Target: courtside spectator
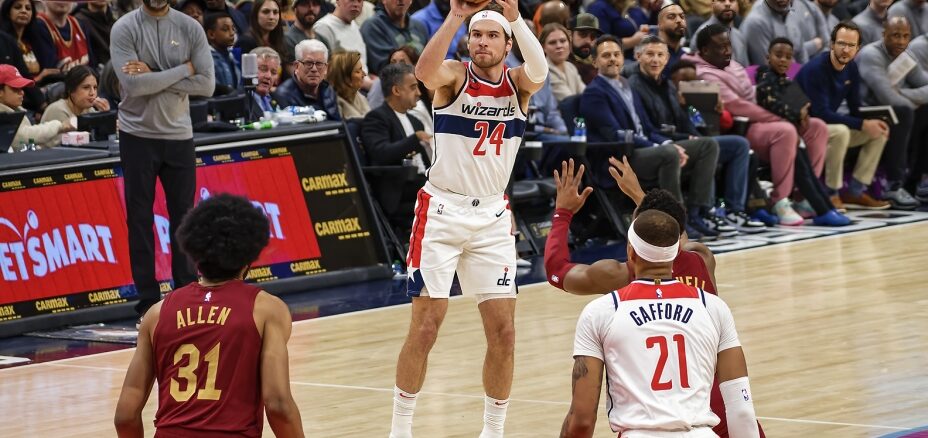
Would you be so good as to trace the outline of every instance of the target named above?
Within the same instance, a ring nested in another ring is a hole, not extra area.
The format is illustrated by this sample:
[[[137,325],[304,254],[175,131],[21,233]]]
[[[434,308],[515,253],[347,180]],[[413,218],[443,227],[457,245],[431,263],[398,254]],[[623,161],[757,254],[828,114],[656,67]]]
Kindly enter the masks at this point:
[[[765,65],[770,42],[777,37],[784,37],[790,40],[794,46],[794,59],[801,64],[809,59],[809,50],[804,44],[802,37],[801,23],[802,17],[791,8],[791,0],[758,0],[740,26],[740,32],[746,36],[748,58],[751,65]],[[810,47],[814,46],[814,42],[804,42]]]
[[[84,65],[96,68],[96,62],[87,37],[87,33],[79,21],[70,14],[74,4],[69,1],[45,1],[47,11],[43,14],[39,14],[40,22],[46,26],[38,26],[39,32],[47,32],[56,52],[57,61],[56,65],[61,71],[65,72],[78,65]]]
[[[619,131],[629,132],[635,147],[628,160],[644,183],[658,186],[671,192],[688,207],[687,231],[694,240],[701,236],[708,238],[718,237],[718,233],[708,228],[703,219],[703,212],[713,205],[711,188],[718,159],[718,145],[713,139],[699,138],[676,142],[664,135],[655,127],[644,109],[639,95],[620,74],[624,63],[622,49],[616,37],[605,34],[594,43],[593,57],[600,74],[586,89],[582,95],[580,113],[585,119],[588,129],[588,140],[592,142],[614,142],[619,139]],[[681,185],[681,171],[689,174],[689,187],[687,196],[683,196]],[[611,177],[604,176],[595,182],[600,188],[615,187]],[[602,175],[607,173],[608,163],[597,163],[592,170]]]
[[[287,25],[281,19],[281,4],[276,0],[257,0],[249,16],[249,31],[240,37],[237,43],[243,53],[247,53],[257,47],[269,47],[280,53],[286,51],[284,33]]]
[[[388,56],[394,49],[404,46],[412,47],[417,53],[421,53],[429,37],[426,28],[422,23],[412,20],[408,12],[411,4],[408,0],[382,0],[382,4],[376,11],[374,16],[367,20],[361,28],[361,33],[365,42],[367,53],[367,67],[369,72],[376,74],[388,63]]]
[[[362,64],[367,73],[367,50],[359,25],[354,21],[361,14],[363,0],[336,0],[336,7],[334,12],[321,18],[314,24],[313,29],[318,39],[325,43],[332,53],[343,51],[355,51],[362,55]]]
[[[342,118],[347,119],[364,117],[370,110],[367,100],[360,92],[365,76],[360,54],[353,51],[339,52],[333,54],[330,59],[327,78],[336,92],[339,112]]]
[[[207,8],[205,0],[183,0],[174,7],[192,18],[202,25],[203,25]]]
[[[884,24],[888,16],[888,9],[893,0],[871,0],[865,10],[854,16],[853,21],[858,27],[860,31],[860,46],[864,46],[881,39]]]
[[[279,86],[274,94],[281,107],[294,106],[310,106],[326,112],[329,120],[342,120],[338,110],[337,97],[335,91],[325,79],[328,71],[328,49],[323,43],[317,40],[304,40],[295,47],[295,54],[297,58],[294,74]]]
[[[92,67],[97,68],[97,66],[106,64],[110,58],[109,48],[110,34],[111,29],[116,20],[116,16],[105,0],[95,0],[78,5],[73,14],[75,18],[82,22],[86,35],[89,40],[91,50],[95,58],[95,63]]]
[[[444,21],[446,16],[450,13],[450,0],[433,0],[426,7],[412,14],[411,20],[420,22],[425,26],[429,40],[431,39],[441,26]],[[453,59],[458,46],[461,39],[466,37],[467,31],[466,27],[462,26],[455,34],[446,55],[446,59]]]
[[[31,122],[28,113],[23,119],[10,145],[0,145],[0,146],[14,152],[19,152],[21,145],[33,142],[40,149],[50,147],[54,145],[60,134],[74,129],[69,122],[62,122],[55,120],[34,125]],[[23,77],[12,65],[0,65],[0,84],[4,87],[0,91],[0,112],[7,113],[26,110],[22,107],[23,97],[23,89],[34,86],[34,81]]]
[[[928,33],[928,5],[925,0],[899,0],[889,8],[889,17],[906,17],[911,28],[912,35],[918,36]]]
[[[204,13],[217,12],[226,12],[232,19],[236,27],[236,31],[237,35],[245,35],[249,27],[249,21],[245,14],[233,7],[227,4],[225,0],[205,0],[207,9]]]
[[[65,96],[48,106],[43,114],[41,120],[42,124],[56,119],[64,125],[70,124],[77,116],[100,111],[108,111],[110,107],[109,102],[98,95],[98,79],[96,71],[86,66],[78,66],[71,69],[67,74],[64,81],[65,89]],[[48,144],[54,146],[60,143],[60,138],[56,138]]]
[[[906,122],[911,119],[911,129],[898,129],[899,134],[909,136],[907,156],[916,158],[916,162],[909,162],[910,176],[917,179],[916,196],[923,203],[928,196],[928,73],[926,64],[917,64],[898,84],[892,84],[887,71],[890,64],[911,46],[909,42],[912,34],[908,21],[904,16],[890,17],[887,23],[882,40],[868,45],[861,50],[857,60],[863,82],[862,99],[868,105],[890,105],[901,115],[900,120]]]
[[[207,13],[204,24],[214,66],[216,85],[223,89],[219,94],[226,94],[241,87],[241,68],[232,55],[232,47],[236,38],[234,23],[229,15],[223,12]]]
[[[551,91],[558,102],[569,96],[580,94],[585,89],[585,85],[575,65],[567,61],[572,46],[567,28],[557,23],[549,23],[542,29],[539,39],[544,50],[549,67],[549,79]]]
[[[587,12],[595,16],[598,20],[601,32],[620,38],[621,46],[626,48],[625,57],[629,59],[633,58],[632,50],[649,32],[648,26],[636,23],[628,14],[628,9],[634,6],[634,2],[630,0],[596,0],[587,7]]]
[[[592,61],[592,45],[597,38],[602,35],[599,25],[598,19],[594,15],[586,13],[582,13],[573,18],[571,32],[571,42],[572,46],[570,62],[576,66],[579,73],[585,84],[589,84],[599,73]]]
[[[744,66],[750,65],[747,52],[747,47],[744,34],[735,25],[735,21],[739,14],[739,6],[737,0],[712,0],[711,4],[712,8],[712,16],[698,28],[696,30],[690,44],[691,52],[695,53],[697,51],[695,35],[698,35],[700,31],[709,25],[714,24],[720,24],[726,26],[729,30],[729,36],[732,46],[732,59]]]
[[[795,179],[795,163],[800,137],[805,142],[812,167],[820,170],[824,164],[827,142],[827,128],[821,120],[809,117],[800,131],[789,122],[765,109],[757,104],[755,90],[743,66],[731,60],[731,45],[726,27],[722,25],[710,25],[697,35],[698,54],[683,57],[695,64],[698,79],[718,83],[720,87],[720,97],[726,110],[734,116],[747,117],[750,123],[746,136],[755,152],[761,160],[770,163],[772,180],[774,186],[770,196],[774,211],[781,225],[801,225],[804,219],[793,209],[789,197],[793,191]],[[758,4],[755,9],[763,6]]]

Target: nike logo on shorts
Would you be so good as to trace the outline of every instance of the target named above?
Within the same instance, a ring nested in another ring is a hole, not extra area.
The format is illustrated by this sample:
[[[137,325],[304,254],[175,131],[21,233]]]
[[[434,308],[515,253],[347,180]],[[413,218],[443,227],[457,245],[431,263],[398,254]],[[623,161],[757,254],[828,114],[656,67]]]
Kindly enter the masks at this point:
[[[505,211],[505,209],[501,211],[495,215],[498,218],[502,216]]]

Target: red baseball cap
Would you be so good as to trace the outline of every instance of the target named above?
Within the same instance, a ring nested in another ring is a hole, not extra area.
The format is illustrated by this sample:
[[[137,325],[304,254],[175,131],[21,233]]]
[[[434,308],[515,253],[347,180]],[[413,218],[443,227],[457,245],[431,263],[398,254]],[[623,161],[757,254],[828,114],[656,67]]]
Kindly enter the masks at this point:
[[[7,85],[13,88],[22,88],[34,86],[35,82],[22,76],[15,66],[3,64],[0,67],[0,84]]]

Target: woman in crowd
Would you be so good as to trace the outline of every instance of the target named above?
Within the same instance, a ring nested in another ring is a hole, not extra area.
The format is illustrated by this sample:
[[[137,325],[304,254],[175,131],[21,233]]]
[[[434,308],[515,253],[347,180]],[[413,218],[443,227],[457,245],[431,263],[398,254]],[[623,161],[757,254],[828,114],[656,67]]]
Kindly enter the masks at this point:
[[[327,79],[336,91],[338,108],[342,118],[346,120],[352,118],[363,117],[371,110],[368,101],[360,92],[365,75],[361,61],[361,54],[355,51],[348,51],[331,54]]]
[[[42,81],[46,76],[59,74],[60,70],[56,69],[57,55],[52,42],[41,37],[41,33],[37,31],[36,16],[36,2],[32,0],[4,0],[0,10],[0,30],[15,38],[18,47],[23,57],[27,71],[21,73],[26,77],[38,82]]]
[[[275,0],[257,0],[254,5],[249,16],[249,29],[244,35],[240,35],[237,44],[241,49],[242,53],[248,53],[258,46],[269,47],[280,53],[286,53],[284,34],[286,25],[281,19],[281,3]]]
[[[65,123],[71,121],[79,115],[102,111],[108,111],[110,106],[108,101],[98,96],[98,79],[95,71],[85,66],[77,66],[68,71],[64,81],[65,89],[65,96],[48,106],[42,117],[41,122],[43,123],[55,120]],[[53,147],[58,144],[58,138],[48,144]]]
[[[555,99],[559,102],[570,96],[580,94],[585,89],[585,85],[575,65],[567,60],[571,52],[570,32],[562,25],[558,23],[549,23],[543,28],[539,38],[544,50],[549,66],[549,77],[551,86]]]

